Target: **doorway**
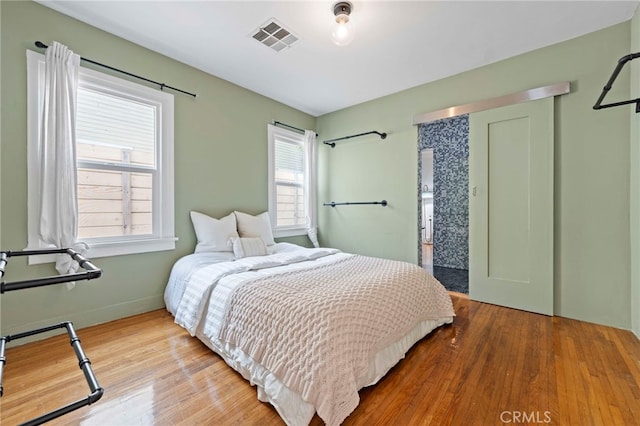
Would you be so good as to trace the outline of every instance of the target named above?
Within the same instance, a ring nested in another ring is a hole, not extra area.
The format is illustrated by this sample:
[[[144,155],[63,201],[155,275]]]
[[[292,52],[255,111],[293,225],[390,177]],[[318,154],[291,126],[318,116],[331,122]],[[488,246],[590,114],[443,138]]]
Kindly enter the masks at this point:
[[[421,235],[422,259],[422,265],[432,272],[433,262],[433,148],[429,148],[421,151],[421,170],[420,174],[421,190],[421,205],[422,209],[421,220]]]
[[[419,125],[418,164],[420,186],[419,191],[419,257],[424,268],[438,279],[447,290],[468,294],[469,234],[468,193],[469,171],[469,115],[462,115]]]

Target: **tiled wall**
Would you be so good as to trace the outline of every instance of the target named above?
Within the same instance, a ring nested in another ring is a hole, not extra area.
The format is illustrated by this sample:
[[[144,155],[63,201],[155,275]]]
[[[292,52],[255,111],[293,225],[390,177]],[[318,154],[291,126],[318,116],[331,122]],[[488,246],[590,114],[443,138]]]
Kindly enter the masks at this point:
[[[468,181],[469,169],[468,165],[469,149],[469,124],[468,115],[465,115],[419,125],[419,150],[433,148],[434,173],[433,216],[434,229],[433,262],[434,266],[439,266],[462,269],[468,269]],[[421,155],[417,155],[420,163]],[[421,210],[418,215],[421,219]]]

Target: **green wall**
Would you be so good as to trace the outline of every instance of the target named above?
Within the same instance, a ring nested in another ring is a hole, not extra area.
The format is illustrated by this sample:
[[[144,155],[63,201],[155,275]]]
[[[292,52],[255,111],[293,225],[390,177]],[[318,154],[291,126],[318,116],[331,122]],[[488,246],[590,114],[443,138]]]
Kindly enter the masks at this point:
[[[630,209],[631,231],[630,235],[631,259],[631,326],[636,336],[640,337],[640,114],[636,114],[634,107],[627,107],[631,116],[630,122],[631,126],[630,135],[630,165],[631,169],[630,190]],[[631,79],[630,99],[640,98],[640,60],[636,59],[630,63]],[[640,8],[637,8],[632,20],[631,29],[631,52],[640,52]]]
[[[80,282],[71,292],[59,286],[6,293],[1,297],[2,333],[13,333],[63,320],[72,320],[78,328],[162,307],[164,289],[173,261],[194,250],[195,239],[188,212],[193,209],[215,216],[222,216],[235,209],[257,214],[267,209],[267,123],[276,120],[304,128],[315,129],[316,118],[126,41],[32,2],[2,2],[1,27],[1,140],[1,230],[3,250],[22,250],[27,244],[26,49],[37,50],[33,43],[38,40],[48,43],[56,39],[81,55],[198,94],[197,99],[175,93],[175,218],[178,241],[176,250],[128,256],[92,259],[105,273],[99,280]],[[6,282],[55,274],[52,265],[27,266],[23,257],[10,260]],[[306,237],[295,240],[308,244]]]
[[[638,195],[628,196],[633,187],[640,190],[638,162],[629,164],[629,134],[637,131],[626,107],[593,112],[592,107],[617,60],[640,42],[628,22],[591,34],[317,118],[319,141],[372,130],[389,132],[386,140],[371,136],[339,142],[334,150],[319,143],[319,231],[322,244],[353,252],[417,262],[417,130],[411,123],[413,115],[564,81],[572,82],[572,93],[556,99],[555,200],[555,314],[630,329],[632,316],[638,324],[638,300],[631,301],[631,254],[638,261],[638,248],[630,249],[631,224],[638,241]],[[317,128],[315,118],[77,21],[33,2],[1,2],[1,78],[0,231],[3,249],[19,250],[26,246],[27,219],[26,130],[26,49],[32,49],[35,40],[64,42],[81,55],[197,93],[198,99],[176,94],[175,173],[177,250],[93,260],[106,271],[100,280],[81,283],[71,292],[59,286],[8,293],[0,298],[3,335],[61,320],[72,320],[79,328],[163,306],[162,293],[173,261],[193,250],[195,239],[188,214],[192,208],[219,217],[236,208],[255,214],[267,209],[266,123],[275,119],[304,128]],[[19,258],[11,260],[6,281],[54,274],[52,265],[29,266]],[[629,71],[624,70],[610,94],[611,99],[626,99],[630,90]],[[322,207],[325,201],[371,201],[385,199],[390,206]],[[638,269],[634,266],[634,297],[638,299]],[[635,137],[630,152],[638,158],[639,146]],[[306,237],[294,240],[307,245]],[[630,187],[631,172],[637,177]],[[630,223],[629,212],[637,214]]]
[[[556,99],[555,104],[555,275],[555,315],[630,329],[630,308],[629,133],[630,125],[629,110],[622,108],[594,111],[592,107],[620,57],[630,52],[630,23],[626,22],[600,31],[428,84],[319,117],[318,128],[322,140],[373,130],[389,132],[386,141],[372,136],[342,141],[333,150],[322,144],[320,150],[319,201],[389,200],[389,207],[369,206],[352,206],[340,208],[320,207],[319,222],[321,244],[354,252],[417,262],[417,128],[410,123],[414,115],[565,81],[571,81],[571,93]],[[629,93],[629,70],[624,70],[609,95],[611,99],[626,99]]]

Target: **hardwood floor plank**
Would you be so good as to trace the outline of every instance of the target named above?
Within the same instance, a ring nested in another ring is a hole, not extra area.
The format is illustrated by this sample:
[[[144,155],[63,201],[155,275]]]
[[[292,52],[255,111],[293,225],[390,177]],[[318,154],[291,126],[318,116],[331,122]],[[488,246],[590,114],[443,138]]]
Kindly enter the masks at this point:
[[[376,385],[360,390],[361,402],[344,425],[468,425],[544,423],[547,418],[556,425],[636,425],[640,404],[640,342],[630,332],[557,317],[548,317],[471,301],[465,297],[452,295],[457,316],[452,325],[439,328],[415,345],[403,360]],[[165,310],[152,312],[80,330],[78,334],[100,384],[106,389],[103,398],[91,406],[82,408],[49,423],[53,425],[183,425],[205,424],[228,425],[283,425],[274,407],[257,400],[256,389],[235,372],[219,357],[177,325]],[[86,397],[88,389],[66,335],[7,349],[4,376],[4,395],[0,400],[0,423],[9,425],[28,420],[67,403]],[[310,424],[321,426],[322,422],[316,415]]]

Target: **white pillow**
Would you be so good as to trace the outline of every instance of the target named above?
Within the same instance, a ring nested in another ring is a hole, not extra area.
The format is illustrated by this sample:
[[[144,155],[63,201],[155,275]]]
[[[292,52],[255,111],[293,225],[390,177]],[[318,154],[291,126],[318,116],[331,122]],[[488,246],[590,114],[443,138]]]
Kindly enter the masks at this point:
[[[220,219],[216,219],[201,213],[191,210],[190,214],[192,222],[198,242],[195,248],[195,253],[208,252],[227,252],[232,251],[228,240],[232,237],[238,237],[236,226],[236,216],[232,213]]]
[[[236,259],[254,256],[263,256],[268,254],[267,248],[262,238],[256,237],[242,238],[236,237],[232,237],[229,241],[232,247]]]
[[[238,232],[240,237],[258,237],[262,238],[266,246],[271,246],[275,244],[269,217],[268,212],[267,212],[254,216],[241,212],[235,211]]]

